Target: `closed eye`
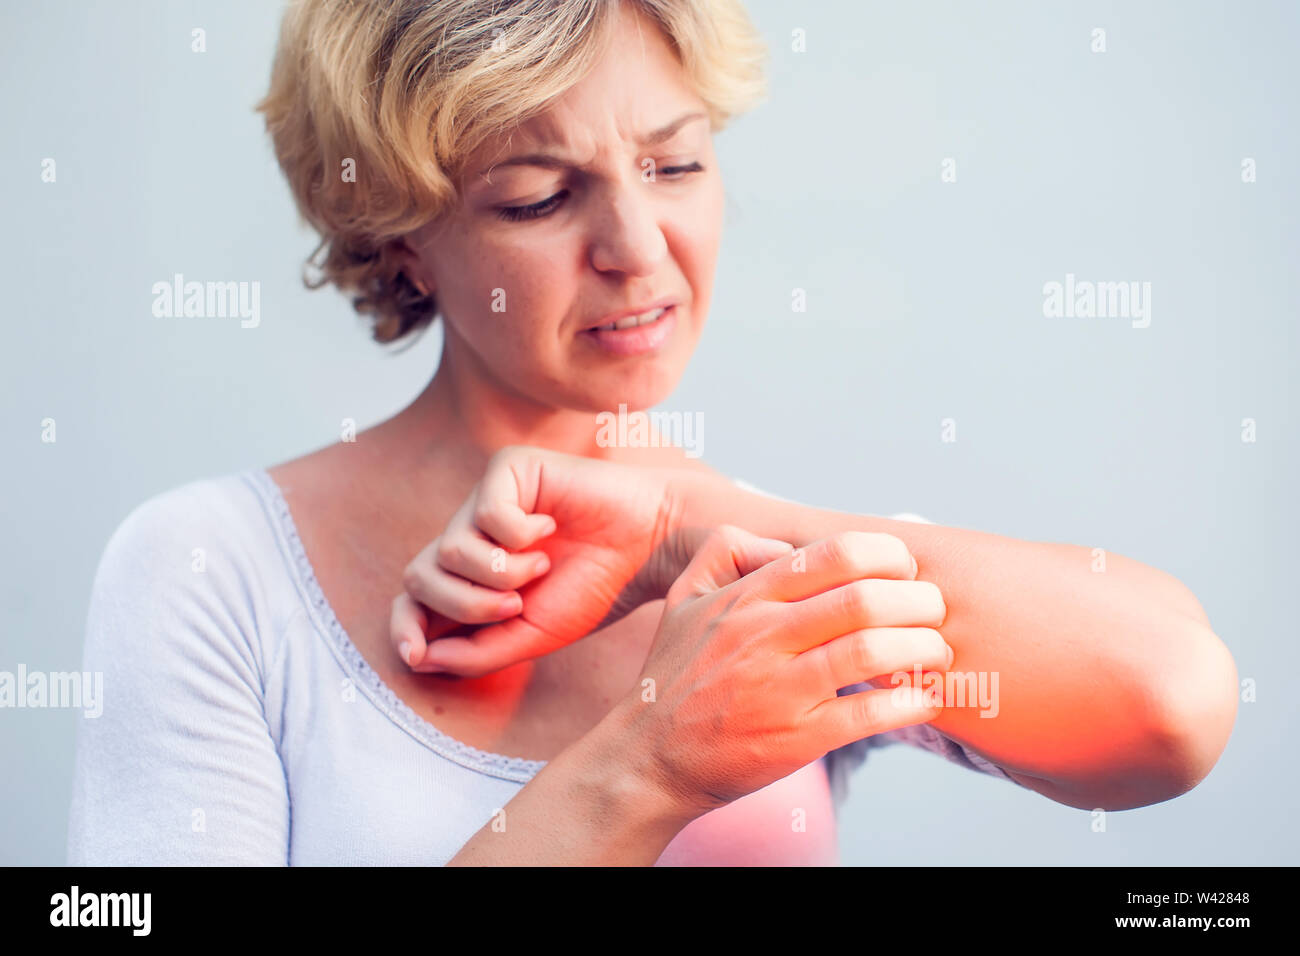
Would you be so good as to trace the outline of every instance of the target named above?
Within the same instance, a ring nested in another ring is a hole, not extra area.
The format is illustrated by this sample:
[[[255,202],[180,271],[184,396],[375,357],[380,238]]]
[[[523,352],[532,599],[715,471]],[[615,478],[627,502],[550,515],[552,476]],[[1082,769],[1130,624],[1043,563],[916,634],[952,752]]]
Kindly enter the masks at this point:
[[[570,190],[566,189],[538,203],[522,206],[501,208],[498,213],[500,218],[509,221],[518,221],[536,218],[547,214],[568,195]]]
[[[670,167],[665,167],[658,172],[664,175],[674,175],[697,172],[703,172],[703,167],[697,162],[693,162],[685,165]]]
[[[522,221],[539,218],[548,214],[561,204],[571,191],[567,188],[537,203],[523,206],[503,207],[497,211],[500,218],[507,221]],[[676,177],[704,171],[704,167],[698,161],[679,166],[664,167],[658,171],[658,175]]]

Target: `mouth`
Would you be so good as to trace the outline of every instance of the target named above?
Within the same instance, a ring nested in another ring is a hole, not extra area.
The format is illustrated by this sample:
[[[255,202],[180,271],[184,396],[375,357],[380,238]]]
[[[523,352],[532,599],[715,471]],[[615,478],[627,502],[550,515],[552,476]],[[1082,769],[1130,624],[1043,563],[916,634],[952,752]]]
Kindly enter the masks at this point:
[[[620,331],[654,323],[660,319],[671,305],[651,309],[639,314],[625,316],[617,320],[604,325],[596,326],[585,331]]]
[[[678,309],[675,303],[638,314],[623,317],[613,322],[587,329],[578,335],[607,351],[622,355],[640,354],[658,349],[667,339],[675,327]]]

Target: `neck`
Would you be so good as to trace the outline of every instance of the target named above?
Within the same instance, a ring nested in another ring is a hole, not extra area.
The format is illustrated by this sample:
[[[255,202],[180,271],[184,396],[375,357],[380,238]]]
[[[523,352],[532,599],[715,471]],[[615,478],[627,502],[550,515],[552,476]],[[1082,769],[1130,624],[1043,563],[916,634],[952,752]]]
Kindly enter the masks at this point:
[[[507,445],[531,445],[592,458],[609,458],[611,450],[597,445],[597,422],[594,413],[543,405],[499,381],[461,350],[445,341],[438,371],[423,392],[413,402],[382,426],[398,459],[415,472],[456,470],[476,482],[492,453]]]

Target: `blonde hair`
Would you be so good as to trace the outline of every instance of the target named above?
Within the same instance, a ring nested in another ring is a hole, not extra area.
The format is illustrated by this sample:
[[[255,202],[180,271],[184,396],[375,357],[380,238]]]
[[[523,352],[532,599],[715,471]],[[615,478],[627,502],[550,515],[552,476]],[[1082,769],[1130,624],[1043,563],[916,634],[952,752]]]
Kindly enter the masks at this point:
[[[486,140],[539,113],[584,77],[599,59],[621,1],[636,7],[662,28],[695,91],[706,104],[714,132],[765,98],[764,65],[767,49],[738,0],[292,0],[283,20],[268,93],[258,105],[302,216],[321,235],[303,280],[311,289],[330,283],[351,294],[357,312],[371,317],[371,336],[379,343],[393,342],[430,324],[437,314],[435,296],[423,294],[402,271],[394,241],[440,216],[458,201],[457,183],[466,159]]]

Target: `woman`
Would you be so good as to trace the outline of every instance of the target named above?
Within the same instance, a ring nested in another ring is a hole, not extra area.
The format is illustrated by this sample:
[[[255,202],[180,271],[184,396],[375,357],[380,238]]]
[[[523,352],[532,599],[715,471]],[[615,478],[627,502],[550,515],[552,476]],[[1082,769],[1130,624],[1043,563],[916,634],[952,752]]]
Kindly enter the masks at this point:
[[[1099,574],[1092,550],[917,523],[815,510],[745,490],[678,449],[600,440],[597,413],[654,406],[674,389],[708,316],[724,196],[710,137],[760,96],[762,48],[736,0],[353,2],[306,0],[287,13],[264,113],[301,212],[322,233],[322,277],[351,292],[380,343],[405,338],[439,317],[446,337],[437,376],[408,408],[355,438],[274,467],[191,484],[144,503],[115,532],[96,576],[85,669],[104,671],[109,704],[80,737],[69,849],[72,862],[335,863],[834,863],[834,799],[869,745],[905,739],[1075,807],[1124,809],[1168,799],[1195,785],[1219,758],[1235,717],[1236,670],[1195,599],[1168,575],[1112,554]],[[980,707],[935,695],[932,675],[973,674]]]

